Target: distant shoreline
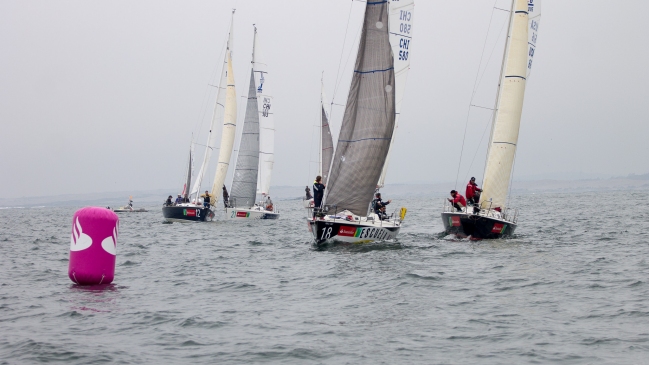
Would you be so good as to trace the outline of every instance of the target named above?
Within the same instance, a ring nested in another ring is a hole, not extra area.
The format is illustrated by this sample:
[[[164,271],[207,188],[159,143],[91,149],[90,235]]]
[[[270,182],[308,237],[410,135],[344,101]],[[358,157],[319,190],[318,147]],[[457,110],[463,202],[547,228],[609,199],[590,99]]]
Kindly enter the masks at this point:
[[[92,205],[117,207],[127,204],[129,196],[133,196],[134,206],[148,206],[161,204],[169,194],[178,195],[177,188],[157,189],[147,191],[136,191],[128,192],[124,191],[78,194],[70,194],[34,197],[6,198],[0,198],[0,208],[6,209],[22,207],[27,208],[49,206],[83,206]],[[626,191],[649,190],[649,174],[642,175],[630,175],[626,177],[603,179],[561,180],[515,180],[512,185],[512,194],[519,195],[542,193],[574,193],[606,191]],[[422,197],[420,198],[446,196],[451,189],[464,190],[464,181],[455,186],[454,182],[437,183],[387,184],[382,190],[387,197],[395,198]],[[304,194],[304,185],[299,186],[271,186],[272,198],[279,200],[299,200]]]

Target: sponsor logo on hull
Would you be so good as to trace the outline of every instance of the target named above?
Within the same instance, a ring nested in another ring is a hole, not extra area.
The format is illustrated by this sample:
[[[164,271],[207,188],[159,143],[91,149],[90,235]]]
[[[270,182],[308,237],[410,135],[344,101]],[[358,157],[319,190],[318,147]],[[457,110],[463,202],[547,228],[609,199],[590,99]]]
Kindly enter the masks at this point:
[[[335,234],[335,226],[324,226],[318,233],[315,238],[319,241],[325,241],[337,237],[343,241],[360,242],[368,242],[392,239],[396,237],[396,231],[392,231],[381,227],[360,227],[346,226],[342,225],[338,227],[338,232]]]
[[[507,227],[507,224],[499,223],[494,223],[494,225],[491,231],[491,233],[503,234]]]
[[[197,210],[195,209],[184,209],[183,211],[183,215],[185,216],[192,217],[196,217],[197,215]]]
[[[237,212],[236,213],[236,217],[241,218],[247,218],[251,215],[250,214],[249,212],[245,212],[239,211]]]

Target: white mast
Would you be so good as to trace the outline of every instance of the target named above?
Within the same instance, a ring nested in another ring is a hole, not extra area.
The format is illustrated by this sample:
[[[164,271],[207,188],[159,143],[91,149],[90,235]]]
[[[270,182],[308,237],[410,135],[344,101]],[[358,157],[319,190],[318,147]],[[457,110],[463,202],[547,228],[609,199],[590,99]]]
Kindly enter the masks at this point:
[[[508,35],[500,78],[494,118],[488,152],[481,201],[483,207],[494,207],[506,208],[507,197],[517,144],[523,105],[526,82],[536,44],[536,32],[538,28],[538,16],[540,16],[540,0],[512,0]]]
[[[226,53],[224,57],[224,61],[218,87],[217,95],[211,124],[207,139],[206,149],[201,167],[197,175],[197,179],[192,187],[191,194],[198,198],[205,173],[209,166],[212,152],[216,145],[216,127],[221,124],[224,118],[224,113],[226,94],[227,75],[228,59],[232,53],[233,45],[233,19],[235,10],[232,11],[231,21],[228,39],[226,47]],[[221,144],[221,154],[223,150],[223,144]],[[225,122],[223,132],[225,133]]]

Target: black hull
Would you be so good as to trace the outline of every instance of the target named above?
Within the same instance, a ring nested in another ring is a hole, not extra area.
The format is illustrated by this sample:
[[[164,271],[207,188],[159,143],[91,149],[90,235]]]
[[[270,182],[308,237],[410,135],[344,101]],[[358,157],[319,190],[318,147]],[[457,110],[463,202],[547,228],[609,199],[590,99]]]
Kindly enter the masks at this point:
[[[495,239],[513,235],[516,228],[517,224],[509,221],[476,215],[457,212],[458,213],[445,212],[441,214],[446,234],[455,234],[459,236],[470,236],[476,239]]]
[[[396,238],[397,234],[399,233],[400,227],[378,227],[371,225],[366,225],[349,222],[339,221],[333,221],[315,220],[307,219],[308,227],[314,238],[314,243],[319,246],[331,242],[363,243],[388,240]]]
[[[208,208],[193,206],[166,206],[161,209],[166,222],[199,222],[212,221],[214,217],[214,213]]]

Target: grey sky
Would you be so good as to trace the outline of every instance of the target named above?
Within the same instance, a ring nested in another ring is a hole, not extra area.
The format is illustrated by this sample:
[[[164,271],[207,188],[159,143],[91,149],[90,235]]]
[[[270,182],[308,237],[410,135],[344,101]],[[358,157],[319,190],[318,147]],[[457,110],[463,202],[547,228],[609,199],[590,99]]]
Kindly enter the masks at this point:
[[[0,119],[0,197],[153,189],[180,186],[191,134],[206,128],[215,94],[207,85],[217,80],[231,9],[235,6],[235,73],[238,92],[241,96],[248,82],[253,23],[257,24],[270,75],[267,82],[275,97],[276,149],[273,185],[305,185],[313,178],[314,167],[309,162],[318,107],[321,71],[325,71],[327,96],[332,97],[351,2],[347,0],[131,1],[35,1],[1,0],[0,5]],[[569,0],[544,0],[537,52],[527,89],[515,171],[516,177],[569,175],[575,173],[620,175],[649,172],[649,126],[647,122],[649,89],[648,53],[643,28],[649,4],[644,1]],[[468,106],[494,1],[490,0],[458,1],[418,0],[416,4],[411,69],[387,183],[455,180]],[[486,113],[472,110],[461,175],[482,176],[486,140],[478,145],[489,119]],[[342,65],[348,64],[338,85],[335,102],[344,104],[354,55],[345,63],[359,25],[362,3],[354,2]],[[491,107],[502,48],[497,47],[474,102]],[[494,16],[487,57],[504,18],[504,14]],[[334,106],[332,122],[336,135],[343,109]],[[498,0],[499,6],[507,6],[508,0]]]

